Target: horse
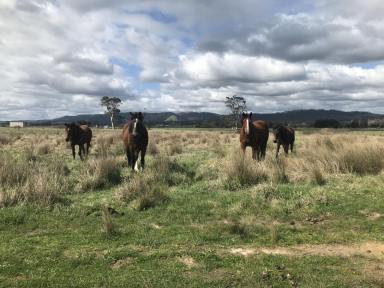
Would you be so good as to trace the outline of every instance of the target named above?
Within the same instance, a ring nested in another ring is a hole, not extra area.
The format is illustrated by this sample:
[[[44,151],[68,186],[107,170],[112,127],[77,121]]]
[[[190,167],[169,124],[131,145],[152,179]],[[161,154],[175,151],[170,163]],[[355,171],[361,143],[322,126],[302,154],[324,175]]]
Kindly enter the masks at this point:
[[[148,144],[148,132],[146,128],[143,123],[144,115],[140,112],[136,113],[131,113],[131,121],[124,125],[122,135],[123,143],[124,141],[125,150],[128,162],[128,166],[132,168],[132,170],[139,171],[138,158],[140,152],[141,160],[141,169],[144,169],[145,163],[145,156]]]
[[[277,144],[276,155],[276,159],[278,156],[279,150],[281,145],[283,145],[284,151],[286,155],[288,155],[288,151],[290,147],[291,153],[293,152],[293,147],[295,139],[295,132],[293,128],[283,126],[279,126],[275,128],[274,128],[273,132],[274,138],[273,142]]]
[[[75,159],[75,145],[79,145],[79,149],[78,156],[79,154],[81,160],[83,160],[83,155],[87,157],[89,153],[89,149],[91,145],[92,134],[92,130],[90,129],[88,125],[78,125],[74,123],[69,124],[65,123],[66,138],[65,141],[70,143],[72,151],[73,159]],[[86,144],[86,149],[84,148],[84,144]]]
[[[243,112],[242,117],[242,127],[240,131],[240,138],[241,148],[244,154],[247,146],[252,147],[252,158],[259,161],[265,158],[267,143],[269,136],[269,131],[267,123],[265,121],[259,120],[252,122],[252,112],[249,114]]]

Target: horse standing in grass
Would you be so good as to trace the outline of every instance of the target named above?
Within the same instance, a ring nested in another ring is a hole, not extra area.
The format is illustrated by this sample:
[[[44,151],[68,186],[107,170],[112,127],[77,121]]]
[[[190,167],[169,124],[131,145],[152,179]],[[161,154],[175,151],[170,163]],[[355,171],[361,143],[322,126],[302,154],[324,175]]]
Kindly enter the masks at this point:
[[[277,144],[276,153],[276,159],[278,156],[279,150],[281,145],[283,145],[283,148],[286,155],[288,155],[289,147],[291,151],[292,154],[293,150],[293,147],[295,139],[295,132],[293,128],[283,126],[279,126],[273,130],[274,138],[273,142]]]
[[[269,131],[267,123],[264,121],[259,120],[252,122],[252,111],[250,114],[244,113],[242,115],[242,127],[240,131],[240,138],[241,148],[244,154],[248,145],[252,148],[252,158],[259,161],[265,158],[267,143],[269,135]]]
[[[144,169],[145,163],[145,156],[148,144],[148,132],[146,128],[143,123],[144,115],[140,112],[136,113],[131,113],[131,121],[123,126],[123,130],[122,137],[124,144],[128,162],[128,166],[137,171],[139,170],[138,158],[140,152],[141,162],[141,169]]]
[[[88,125],[78,125],[74,123],[69,124],[65,123],[66,138],[66,142],[70,142],[71,147],[72,151],[73,159],[75,159],[75,145],[79,145],[79,149],[78,156],[79,154],[81,160],[84,160],[83,156],[87,157],[91,143],[92,135],[92,131],[89,127]],[[86,148],[83,146],[86,145]]]

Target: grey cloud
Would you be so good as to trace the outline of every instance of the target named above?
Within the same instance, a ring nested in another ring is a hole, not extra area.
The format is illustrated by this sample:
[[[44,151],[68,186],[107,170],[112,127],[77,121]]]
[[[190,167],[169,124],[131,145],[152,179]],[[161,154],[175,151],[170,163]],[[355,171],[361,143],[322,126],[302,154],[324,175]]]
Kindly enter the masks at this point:
[[[74,55],[61,55],[63,56],[56,57],[54,61],[55,61],[58,66],[62,65],[65,70],[69,70],[78,73],[90,73],[99,74],[110,75],[114,73],[114,68],[112,64],[107,61],[96,61],[92,59],[79,57]]]

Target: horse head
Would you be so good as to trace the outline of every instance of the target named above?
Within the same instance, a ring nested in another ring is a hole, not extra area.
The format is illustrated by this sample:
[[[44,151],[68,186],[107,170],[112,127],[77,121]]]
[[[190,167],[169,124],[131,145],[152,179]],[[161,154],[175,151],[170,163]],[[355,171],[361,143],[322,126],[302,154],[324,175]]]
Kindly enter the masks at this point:
[[[65,128],[66,136],[65,141],[67,142],[72,141],[73,137],[73,133],[74,127],[77,125],[74,123],[69,123],[71,124],[65,123]]]
[[[282,131],[283,127],[282,126],[278,126],[274,128],[273,131],[273,137],[274,135],[273,143],[277,143],[278,140],[281,136]]]
[[[70,141],[71,137],[71,125],[67,123],[65,123],[65,133],[66,135],[65,140],[66,142]]]
[[[136,112],[134,113],[130,112],[131,116],[131,122],[133,126],[132,129],[132,133],[135,137],[138,133],[138,129],[139,131],[143,125],[144,114],[143,116],[142,112]]]
[[[243,111],[242,116],[242,126],[244,130],[246,135],[249,135],[250,131],[250,126],[252,122],[252,112],[248,113],[244,113]]]

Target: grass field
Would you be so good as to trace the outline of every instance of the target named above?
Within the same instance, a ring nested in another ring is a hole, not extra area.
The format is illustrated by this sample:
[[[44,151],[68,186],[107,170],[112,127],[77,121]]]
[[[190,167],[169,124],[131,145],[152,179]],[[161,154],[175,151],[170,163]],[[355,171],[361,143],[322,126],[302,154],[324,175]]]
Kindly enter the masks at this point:
[[[49,128],[32,128],[18,129],[0,128],[0,287],[384,287],[384,133],[380,132],[318,130],[298,132],[294,154],[285,157],[282,153],[277,161],[274,157],[275,151],[270,137],[265,161],[258,163],[251,160],[250,150],[244,158],[240,153],[238,135],[231,131],[177,130],[149,130],[150,141],[145,172],[133,173],[128,170],[120,136],[121,130],[94,130],[93,148],[87,161],[74,160],[64,140],[64,130]],[[114,209],[117,213],[109,213],[108,207]]]

